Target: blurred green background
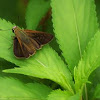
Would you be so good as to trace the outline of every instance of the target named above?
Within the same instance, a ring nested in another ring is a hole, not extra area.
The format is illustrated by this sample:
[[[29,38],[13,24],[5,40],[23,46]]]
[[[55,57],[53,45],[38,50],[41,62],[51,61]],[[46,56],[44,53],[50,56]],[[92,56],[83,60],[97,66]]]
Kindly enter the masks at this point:
[[[29,0],[0,0],[0,17],[7,20],[8,21],[9,21],[16,24],[17,25],[21,27],[25,27],[24,28],[26,27],[25,22],[25,13],[27,5]]]

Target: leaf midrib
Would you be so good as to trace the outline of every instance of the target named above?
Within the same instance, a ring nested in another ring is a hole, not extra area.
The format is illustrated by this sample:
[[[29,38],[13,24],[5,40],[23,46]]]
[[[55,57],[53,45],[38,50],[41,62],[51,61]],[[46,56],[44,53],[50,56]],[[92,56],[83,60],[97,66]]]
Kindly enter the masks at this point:
[[[77,23],[77,19],[75,11],[75,9],[74,5],[73,0],[72,1],[72,3],[74,14],[73,14],[75,22],[75,26],[77,38],[78,46],[79,47],[78,50],[79,48],[80,57],[82,57],[82,53],[80,44],[79,31]]]

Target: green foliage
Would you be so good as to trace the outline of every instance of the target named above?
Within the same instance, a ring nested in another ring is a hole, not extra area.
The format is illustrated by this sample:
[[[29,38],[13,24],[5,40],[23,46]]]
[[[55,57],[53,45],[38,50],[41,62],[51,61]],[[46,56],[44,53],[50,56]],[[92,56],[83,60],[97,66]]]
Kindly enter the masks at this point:
[[[56,90],[56,91],[51,92],[51,93],[48,98],[48,100],[66,100],[72,95],[67,91]]]
[[[49,94],[52,90],[52,89],[42,84],[36,83],[30,83],[26,84],[29,89],[30,89],[31,93],[33,93],[36,97],[34,98],[37,98],[39,100],[40,99],[41,100],[41,99],[45,100],[48,96]]]
[[[92,99],[94,95],[93,95],[95,92],[95,88],[98,86],[96,85],[100,83],[100,67],[98,67],[89,77],[89,81],[91,81],[91,84],[87,84],[87,90],[90,90],[88,92],[89,96],[89,100],[91,100]]]
[[[96,5],[96,9],[98,18],[98,23],[100,24],[100,12],[99,14],[100,10],[100,0],[95,0]],[[100,25],[98,26],[100,27]]]
[[[73,84],[72,80],[71,75],[63,61],[61,59],[53,49],[48,46],[46,46],[40,51],[37,52],[39,53],[36,53],[34,57],[30,57],[30,59],[16,59],[13,53],[13,48],[11,46],[13,42],[11,36],[13,35],[11,34],[15,35],[10,31],[8,31],[9,37],[6,33],[6,31],[0,31],[0,34],[2,34],[0,38],[0,44],[1,48],[0,57],[6,59],[6,60],[11,62],[18,66],[22,67],[20,68],[10,69],[6,71],[5,69],[5,72],[20,73],[26,75],[34,76],[34,77],[50,79],[56,82],[62,86],[63,88],[68,89],[73,93],[72,87],[71,84]],[[11,29],[11,27],[15,26],[13,25],[12,24],[8,22],[8,24],[5,20],[1,20],[0,22],[3,24],[0,25],[3,30],[5,30],[4,28],[5,26],[9,28],[7,29]],[[42,50],[42,54],[41,52]],[[23,62],[24,60],[24,64]],[[53,70],[55,71],[52,71]]]
[[[100,84],[98,84],[95,91],[94,96],[94,98],[99,98],[100,100]]]
[[[1,7],[0,8],[1,13],[0,14],[0,99],[4,99],[8,100],[11,99],[16,100],[16,98],[20,100],[24,99],[33,100],[87,100],[91,100],[100,99],[100,74],[99,76],[100,71],[98,67],[100,66],[100,32],[98,27],[98,23],[100,19],[99,16],[99,11],[98,0],[95,5],[94,0],[28,0],[24,0],[12,1],[12,3],[6,3],[6,10],[8,6],[8,16],[5,15],[5,9],[2,9],[4,2],[5,1],[1,0],[0,3]],[[45,22],[41,24],[41,27],[45,27],[40,31],[46,31],[54,34],[55,40],[50,44],[43,46],[42,50],[37,50],[36,54],[27,59],[19,59],[14,56],[13,49],[13,36],[15,36],[11,29],[15,26],[16,23],[19,26],[25,27],[25,23],[24,18],[26,19],[26,27],[29,29],[39,29],[39,27],[41,20]],[[47,17],[46,14],[50,8],[50,3],[52,8],[52,17]],[[17,22],[17,18],[14,19],[10,17],[19,15],[22,19],[18,24]],[[11,4],[13,4],[15,3],[14,9],[11,9]],[[12,13],[16,8],[16,12]],[[42,20],[45,16],[46,20]],[[95,15],[97,11],[97,16]],[[62,50],[62,55],[60,54]],[[51,21],[52,18],[52,23]]]
[[[100,31],[98,31],[95,35],[94,37],[89,43],[87,47],[86,51],[85,51],[83,56],[79,63],[78,67],[77,68],[75,67],[74,77],[75,79],[75,83],[76,91],[79,91],[82,87],[83,89],[84,84],[89,81],[88,80],[88,79],[90,75],[100,64],[100,55],[99,57],[100,53],[100,44],[99,40],[100,42],[99,36],[100,38]]]
[[[68,70],[65,65],[59,57],[49,46],[44,46],[46,47],[41,50],[41,51],[37,52],[38,53],[33,56],[35,57],[30,57],[32,58],[26,60],[26,62],[25,60],[23,64],[23,61],[21,65],[20,63],[20,67],[22,68],[9,69],[4,71],[5,72],[16,73],[20,73],[26,75],[28,75],[36,77],[49,79],[56,82],[56,83],[60,84],[63,88],[68,89],[72,92],[73,92],[71,85],[72,84],[73,84],[70,72]],[[40,52],[42,51],[42,53]],[[16,61],[15,62],[16,64]]]
[[[17,25],[22,26],[20,27],[25,27],[25,17],[24,19],[25,13],[25,3],[23,6],[22,0],[0,0],[0,18],[6,19],[6,20],[16,24]]]
[[[79,100],[79,95],[78,94],[74,95],[70,94],[71,93],[67,91],[55,90],[57,91],[52,91],[48,98],[48,100]]]
[[[51,89],[44,85],[38,83],[24,84],[20,81],[16,79],[4,77],[0,78],[0,91],[3,91],[1,92],[0,93],[0,99],[4,100],[3,99],[7,100],[12,99],[10,100],[15,100],[17,99],[21,100],[25,99],[32,100],[36,99],[41,100],[41,99],[45,100],[50,92],[51,90]],[[32,89],[33,87],[34,89],[34,90]]]
[[[97,19],[95,13],[95,9],[93,0],[64,0],[60,1],[56,0],[52,0],[52,2],[51,4],[53,9],[52,10],[53,22],[55,30],[54,31],[58,40],[58,42],[62,51],[62,53],[72,72],[73,72],[74,65],[75,66],[77,66],[80,59],[85,49],[88,42],[94,35],[97,30],[98,25],[97,24]],[[62,10],[63,8],[63,12]]]
[[[27,29],[36,29],[37,25],[38,27],[39,22],[41,19],[46,13],[50,7],[50,0],[30,0],[27,8],[26,17],[26,21]]]

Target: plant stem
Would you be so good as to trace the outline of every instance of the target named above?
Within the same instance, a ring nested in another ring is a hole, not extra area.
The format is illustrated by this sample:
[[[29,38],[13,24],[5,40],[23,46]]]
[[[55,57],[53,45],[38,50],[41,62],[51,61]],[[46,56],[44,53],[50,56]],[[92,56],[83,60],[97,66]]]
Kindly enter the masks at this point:
[[[82,95],[80,99],[81,100],[82,100]]]
[[[88,100],[87,89],[86,83],[85,85],[85,92],[86,100]]]

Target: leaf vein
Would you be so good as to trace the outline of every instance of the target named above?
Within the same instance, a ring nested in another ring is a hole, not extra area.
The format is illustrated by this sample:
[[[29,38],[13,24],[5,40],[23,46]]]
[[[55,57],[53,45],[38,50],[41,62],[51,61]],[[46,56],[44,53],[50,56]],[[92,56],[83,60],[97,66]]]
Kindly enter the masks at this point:
[[[73,0],[72,1],[74,14],[75,25],[77,38],[79,40],[77,41],[78,43],[80,55],[81,58],[82,56],[80,43],[79,32],[79,31],[77,23],[77,17],[76,19],[75,9],[74,5]]]

